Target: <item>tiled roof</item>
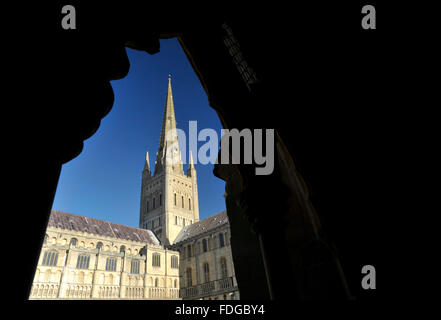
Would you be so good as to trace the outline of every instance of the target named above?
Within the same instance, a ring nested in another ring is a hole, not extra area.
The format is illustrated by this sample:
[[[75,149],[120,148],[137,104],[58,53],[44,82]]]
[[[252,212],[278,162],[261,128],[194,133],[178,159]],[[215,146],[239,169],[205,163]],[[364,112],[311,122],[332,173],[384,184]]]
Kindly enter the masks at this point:
[[[221,212],[187,226],[182,229],[176,238],[174,242],[175,244],[207,232],[220,226],[224,225],[228,223],[228,218],[225,210]]]
[[[135,241],[145,243],[159,245],[160,243],[151,230],[141,229],[119,224],[69,213],[56,210],[52,210],[49,220],[48,226],[64,229],[88,233],[97,235],[117,238],[119,239]]]

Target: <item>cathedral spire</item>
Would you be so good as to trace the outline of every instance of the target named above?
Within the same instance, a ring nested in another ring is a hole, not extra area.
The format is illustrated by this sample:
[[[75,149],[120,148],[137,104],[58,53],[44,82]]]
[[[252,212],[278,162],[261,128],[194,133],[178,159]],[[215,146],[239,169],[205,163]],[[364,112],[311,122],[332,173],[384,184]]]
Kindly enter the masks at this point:
[[[176,123],[173,99],[171,83],[171,75],[168,76],[168,87],[163,116],[159,147],[155,167],[155,175],[163,171],[167,166],[178,172],[183,174],[181,155],[179,148],[177,132],[176,131]],[[173,164],[167,164],[167,158],[173,160]]]

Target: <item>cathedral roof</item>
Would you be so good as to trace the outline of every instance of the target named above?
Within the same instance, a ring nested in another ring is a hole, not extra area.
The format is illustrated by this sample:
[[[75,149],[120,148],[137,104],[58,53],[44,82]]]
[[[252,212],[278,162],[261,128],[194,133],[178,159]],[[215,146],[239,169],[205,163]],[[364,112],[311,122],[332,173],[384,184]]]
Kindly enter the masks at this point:
[[[103,236],[152,244],[159,245],[160,243],[152,231],[119,224],[78,215],[55,210],[51,210],[48,226],[58,228],[93,234]]]
[[[184,241],[210,231],[220,226],[224,225],[228,223],[228,219],[226,211],[221,212],[216,214],[192,224],[184,227],[180,232],[176,238],[173,244]]]

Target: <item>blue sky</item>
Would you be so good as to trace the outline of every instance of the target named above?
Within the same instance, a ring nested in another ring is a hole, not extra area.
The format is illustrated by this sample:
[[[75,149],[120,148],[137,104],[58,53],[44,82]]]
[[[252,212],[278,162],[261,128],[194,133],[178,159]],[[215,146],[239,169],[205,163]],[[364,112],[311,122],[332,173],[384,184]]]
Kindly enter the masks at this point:
[[[155,156],[158,149],[162,118],[168,83],[168,74],[172,74],[172,86],[177,126],[188,134],[188,121],[197,120],[198,131],[205,128],[214,129],[220,137],[221,124],[214,110],[209,106],[207,97],[198,79],[179,44],[176,39],[161,40],[161,51],[154,55],[129,49],[127,51],[131,66],[126,78],[111,82],[115,95],[115,100],[112,110],[101,122],[99,130],[90,138],[85,141],[83,151],[78,157],[63,165],[53,205],[53,209],[123,224],[138,227],[140,202],[141,174],[144,164],[146,150],[150,155],[150,164],[154,167]],[[212,174],[213,165],[196,164],[198,179],[200,219],[202,219],[225,209],[225,203],[223,198],[225,183]],[[205,143],[199,141],[198,148]],[[185,173],[188,165],[184,165]]]

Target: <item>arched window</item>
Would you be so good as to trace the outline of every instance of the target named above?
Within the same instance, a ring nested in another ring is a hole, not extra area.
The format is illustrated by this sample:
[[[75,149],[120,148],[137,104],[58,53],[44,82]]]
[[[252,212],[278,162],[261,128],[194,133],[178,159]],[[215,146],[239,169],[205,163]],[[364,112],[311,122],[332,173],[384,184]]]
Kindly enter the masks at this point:
[[[225,234],[221,233],[219,235],[219,243],[220,247],[224,247],[225,246],[224,235]]]
[[[42,265],[47,266],[55,266],[57,265],[58,253],[59,252],[51,251],[46,251],[43,258]]]
[[[191,210],[191,200],[189,197],[188,202],[188,209]]]
[[[77,280],[77,282],[82,283],[84,282],[84,272],[80,272],[78,275]]]
[[[182,199],[181,203],[182,201],[182,208],[184,208],[184,198],[182,195],[181,199]]]
[[[226,278],[228,277],[227,262],[225,257],[221,257],[220,261],[221,271],[221,276],[222,278]]]
[[[76,268],[79,269],[88,269],[89,267],[90,256],[88,255],[83,254],[79,255],[77,259],[77,263]]]
[[[179,217],[175,216],[175,225],[179,224],[178,223],[178,218]]]
[[[155,277],[155,287],[158,287],[158,282],[159,282],[157,277],[156,279]]]
[[[208,263],[204,263],[203,267],[204,275],[204,282],[209,282],[210,280],[209,269],[209,265]]]
[[[174,283],[174,288],[177,288],[177,281],[175,278]]]
[[[98,242],[96,246],[97,249],[101,249],[103,247],[103,243],[102,242]]]
[[[171,259],[171,268],[176,268],[174,269],[178,268],[178,257],[176,256],[172,256]]]
[[[116,262],[117,262],[115,258],[107,258],[106,261],[106,271],[116,271]]]
[[[74,246],[74,248],[77,244],[77,239],[76,238],[72,238],[70,241],[70,245]]]
[[[139,261],[135,260],[132,260],[131,263],[131,273],[134,274],[139,274],[140,265]]]
[[[120,253],[124,253],[126,248],[125,247],[123,244],[120,248]]]
[[[186,247],[182,247],[180,251],[181,251],[181,255],[182,259],[185,259],[186,257]]]
[[[153,209],[157,208],[156,207],[155,197],[153,197]]]
[[[187,247],[187,257],[191,257],[192,255],[191,245],[190,243]]]
[[[162,206],[162,194],[160,194],[159,197],[159,206]]]
[[[204,239],[202,241],[202,246],[203,252],[207,252],[208,248],[207,247],[207,241],[208,240]]]
[[[177,196],[175,192],[174,197],[174,204],[176,207],[177,203]]]
[[[156,267],[160,267],[160,254],[158,253],[153,253],[152,258],[152,266]]]
[[[187,268],[186,270],[186,274],[187,286],[188,287],[192,286],[192,272],[191,268]]]
[[[149,201],[147,201],[146,204],[146,211],[149,212]]]

